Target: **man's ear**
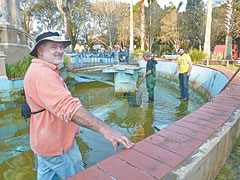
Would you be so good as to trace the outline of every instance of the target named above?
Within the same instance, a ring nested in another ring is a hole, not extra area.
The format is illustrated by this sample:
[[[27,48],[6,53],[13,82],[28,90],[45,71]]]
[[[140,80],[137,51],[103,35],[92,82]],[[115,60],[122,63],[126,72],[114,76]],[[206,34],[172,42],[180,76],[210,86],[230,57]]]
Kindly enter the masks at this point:
[[[37,52],[38,56],[41,56],[43,52],[43,47],[41,45],[37,47]]]

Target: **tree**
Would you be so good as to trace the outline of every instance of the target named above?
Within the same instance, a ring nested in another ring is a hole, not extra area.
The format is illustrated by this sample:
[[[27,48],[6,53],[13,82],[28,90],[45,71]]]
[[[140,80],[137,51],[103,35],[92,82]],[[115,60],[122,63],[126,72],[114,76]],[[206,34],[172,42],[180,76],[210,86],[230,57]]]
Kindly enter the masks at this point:
[[[145,8],[146,20],[146,40],[147,38],[146,44],[149,50],[151,50],[153,46],[157,41],[158,43],[161,38],[160,39],[161,25],[161,20],[163,16],[163,11],[159,5],[155,0],[154,1],[150,0],[152,1],[150,5],[149,3],[149,6]]]
[[[235,0],[228,0],[227,2],[226,19],[226,25],[225,23],[226,33],[225,50],[224,59],[232,59],[232,36],[233,28],[234,16]]]
[[[175,6],[173,2],[169,2],[169,6],[166,6],[165,4],[164,8],[167,14],[168,13],[170,12],[174,9],[176,9],[178,13],[183,4],[183,1],[180,1],[178,5],[179,6]]]
[[[208,6],[207,17],[207,21],[205,35],[204,51],[204,52],[207,56],[205,57],[209,58],[211,53],[211,32],[212,16],[212,2],[213,4],[212,0],[208,0]]]
[[[117,42],[117,31],[118,23],[121,23],[122,19],[127,16],[129,12],[129,8],[128,4],[114,1],[110,0],[112,1],[97,1],[91,4],[91,9],[93,21],[92,22],[94,25],[95,41],[105,45],[109,45],[111,46]]]
[[[32,8],[33,0],[20,0],[20,8],[22,20],[22,24],[23,28],[27,33],[28,34],[32,34],[33,32],[33,28],[32,19],[33,17],[32,12]]]
[[[69,18],[69,34],[70,38],[72,41],[72,50],[74,49],[76,44],[79,39],[84,39],[88,45],[92,43],[94,34],[94,27],[91,22],[91,16],[90,7],[90,3],[86,0],[75,0],[75,2],[73,5],[73,6],[70,11]]]
[[[127,16],[123,18],[121,23],[118,23],[117,28],[117,33],[118,41],[121,42],[122,42],[123,46],[129,46],[130,38],[130,32],[129,34],[130,26],[130,21],[129,16]]]
[[[236,0],[235,3],[235,7],[234,20],[233,31],[233,35],[234,39],[240,38],[240,0]]]
[[[134,42],[133,38],[134,40],[133,27],[133,0],[129,1],[131,2],[130,5],[130,48],[129,49],[131,53],[134,49],[133,45],[134,47]]]
[[[226,4],[217,4],[217,6],[213,8],[212,15],[212,19],[211,36],[211,47],[212,47],[216,44],[224,44],[225,42],[225,26],[224,28],[225,18]]]
[[[161,40],[164,42],[168,41],[173,44],[175,51],[177,51],[180,47],[181,43],[180,34],[178,26],[178,14],[176,9],[175,9],[171,11],[172,12],[166,14],[163,18],[161,22]]]
[[[37,21],[38,27],[39,29],[52,30],[61,30],[59,20],[61,18],[61,14],[58,9],[56,3],[56,1],[42,0],[38,0],[33,3],[32,12],[34,19],[38,20]]]
[[[147,0],[141,0],[141,50],[145,50],[145,44],[146,30],[146,26],[145,11],[145,5],[147,1],[147,5],[148,7],[148,3]]]
[[[58,9],[60,9],[64,16],[64,25],[65,39],[69,39],[70,35],[69,30],[69,17],[70,9],[72,8],[74,1],[75,0],[55,0],[57,1],[57,5]]]
[[[31,8],[31,12],[33,16],[33,21],[35,21],[39,30],[39,31],[46,30],[61,30],[61,22],[58,20],[61,19],[61,14],[57,7],[56,2],[57,1],[41,0],[37,0],[39,1],[34,1]]]
[[[183,27],[182,32],[184,33],[184,37],[191,42],[192,46],[196,45],[195,44],[195,43],[199,43],[199,50],[201,47],[201,43],[203,40],[204,33],[204,28],[203,23],[204,23],[203,19],[205,14],[204,9],[204,4],[202,0],[187,0],[186,9],[184,13],[185,15],[185,24],[183,24]]]

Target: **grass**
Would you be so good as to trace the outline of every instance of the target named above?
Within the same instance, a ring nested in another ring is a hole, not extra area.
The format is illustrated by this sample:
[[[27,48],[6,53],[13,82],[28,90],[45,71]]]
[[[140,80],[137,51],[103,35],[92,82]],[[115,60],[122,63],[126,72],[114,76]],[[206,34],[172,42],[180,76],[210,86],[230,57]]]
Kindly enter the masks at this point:
[[[226,163],[221,169],[219,173],[215,179],[216,180],[236,180],[240,179],[240,137],[235,144],[232,151],[230,156]]]

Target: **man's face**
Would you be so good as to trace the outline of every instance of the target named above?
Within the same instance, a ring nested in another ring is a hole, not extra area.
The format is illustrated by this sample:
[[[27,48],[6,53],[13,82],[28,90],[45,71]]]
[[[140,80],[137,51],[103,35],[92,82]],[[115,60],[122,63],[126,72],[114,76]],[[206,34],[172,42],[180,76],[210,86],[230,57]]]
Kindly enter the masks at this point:
[[[49,42],[45,42],[43,45],[39,46],[40,48],[40,57],[44,60],[52,64],[58,65],[63,63],[64,49],[63,43],[62,42],[58,42],[48,41]]]
[[[80,47],[82,44],[82,42],[80,40],[79,43]]]
[[[182,55],[184,54],[184,49],[179,49],[179,54]]]
[[[144,60],[147,61],[151,60],[150,59],[150,57],[148,56],[144,56]]]

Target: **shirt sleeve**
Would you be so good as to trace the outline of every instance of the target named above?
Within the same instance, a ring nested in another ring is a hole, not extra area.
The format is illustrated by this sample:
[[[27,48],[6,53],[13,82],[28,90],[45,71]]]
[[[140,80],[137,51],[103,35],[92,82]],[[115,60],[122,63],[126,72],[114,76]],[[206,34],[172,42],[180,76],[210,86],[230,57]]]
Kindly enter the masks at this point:
[[[82,105],[79,99],[77,98],[72,97],[71,93],[70,93],[62,79],[56,72],[52,71],[53,72],[42,73],[38,73],[40,77],[36,78],[35,84],[36,96],[38,96],[47,109],[49,111],[54,114],[54,115],[67,122],[71,121],[72,118],[75,113]]]

